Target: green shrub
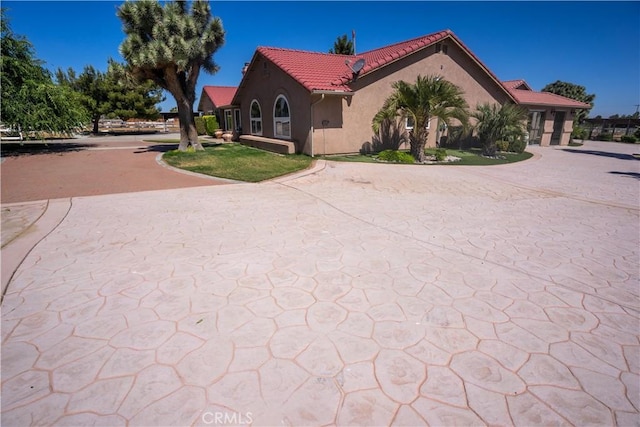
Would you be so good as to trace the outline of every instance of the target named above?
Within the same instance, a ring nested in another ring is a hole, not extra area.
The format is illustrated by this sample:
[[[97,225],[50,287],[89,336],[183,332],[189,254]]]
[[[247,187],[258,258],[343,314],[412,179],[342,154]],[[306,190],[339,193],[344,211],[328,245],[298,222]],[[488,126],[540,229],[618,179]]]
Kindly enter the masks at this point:
[[[505,152],[509,150],[509,141],[500,140],[502,141],[496,141],[496,147],[498,151]]]
[[[207,115],[202,117],[204,124],[206,134],[210,136],[214,136],[215,131],[220,128],[218,123],[217,120],[216,116],[211,115]]]
[[[637,138],[633,135],[623,135],[621,138],[621,142],[630,143],[635,143],[637,142]]]
[[[640,128],[639,128],[634,132],[634,136],[638,139],[640,140]]]
[[[613,141],[613,137],[612,133],[602,133],[598,136],[598,140],[603,141]]]
[[[583,127],[579,126],[575,126],[572,131],[571,136],[572,139],[583,140],[587,138],[588,136],[588,130]]]
[[[416,162],[412,155],[408,153],[395,150],[386,150],[378,153],[378,159],[384,161],[390,162],[405,163],[409,164]]]
[[[198,136],[199,135],[205,135],[206,133],[204,121],[202,117],[195,117],[195,124]]]
[[[523,138],[519,138],[514,140],[509,143],[509,146],[507,151],[516,153],[520,154],[524,152],[526,147],[526,142]]]
[[[443,161],[446,159],[447,155],[447,154],[446,150],[442,148],[438,148],[437,150],[436,148],[435,155],[436,161]]]

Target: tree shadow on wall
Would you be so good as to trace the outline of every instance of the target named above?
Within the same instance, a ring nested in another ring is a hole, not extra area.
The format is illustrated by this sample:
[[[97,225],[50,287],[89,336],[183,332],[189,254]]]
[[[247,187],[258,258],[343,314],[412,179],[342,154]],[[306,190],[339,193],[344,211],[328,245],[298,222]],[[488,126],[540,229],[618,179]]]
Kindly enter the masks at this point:
[[[386,150],[398,150],[404,143],[408,143],[408,134],[404,127],[404,121],[400,119],[385,119],[382,123],[378,134],[373,136],[371,141],[365,142],[362,146],[360,153],[365,154],[377,153]]]

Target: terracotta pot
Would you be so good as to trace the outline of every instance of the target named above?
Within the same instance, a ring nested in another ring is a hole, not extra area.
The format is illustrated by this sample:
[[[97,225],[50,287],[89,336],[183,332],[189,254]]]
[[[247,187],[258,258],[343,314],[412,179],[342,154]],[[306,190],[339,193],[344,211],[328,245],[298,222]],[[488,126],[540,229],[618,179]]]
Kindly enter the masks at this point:
[[[231,142],[232,138],[232,133],[224,133],[222,136],[223,140],[226,142]]]
[[[215,137],[219,139],[220,138],[221,138],[224,132],[221,130],[216,130],[214,133]]]

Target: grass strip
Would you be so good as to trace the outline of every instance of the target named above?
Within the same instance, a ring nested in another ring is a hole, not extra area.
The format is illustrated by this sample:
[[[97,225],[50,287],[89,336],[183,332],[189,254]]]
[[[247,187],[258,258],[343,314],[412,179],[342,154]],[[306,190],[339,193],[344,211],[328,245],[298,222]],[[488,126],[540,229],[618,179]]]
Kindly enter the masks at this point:
[[[306,169],[310,166],[312,159],[304,155],[281,155],[237,144],[220,144],[213,146],[205,147],[205,151],[186,151],[182,152],[177,150],[169,151],[163,155],[163,160],[171,166],[216,177],[248,182],[258,182]]]

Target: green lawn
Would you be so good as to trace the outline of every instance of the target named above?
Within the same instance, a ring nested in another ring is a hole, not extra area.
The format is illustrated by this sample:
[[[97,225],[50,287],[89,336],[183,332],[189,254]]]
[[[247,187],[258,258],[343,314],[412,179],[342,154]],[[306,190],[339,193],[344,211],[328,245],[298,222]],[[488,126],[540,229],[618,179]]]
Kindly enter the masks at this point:
[[[205,147],[204,151],[192,151],[182,152],[175,150],[163,154],[163,160],[168,164],[175,167],[212,176],[248,182],[258,182],[306,169],[310,166],[312,159],[304,155],[280,155],[237,144],[221,144]]]
[[[483,157],[480,149],[460,150],[450,149],[446,149],[447,155],[455,156],[461,158],[459,162],[443,163],[438,164],[455,165],[494,165],[512,163],[532,158],[532,154],[525,152],[520,154],[512,153],[499,153],[499,158],[495,159]],[[379,163],[373,155],[337,155],[323,157],[328,160],[351,162]],[[427,149],[425,153],[432,155],[435,153],[435,149]]]

